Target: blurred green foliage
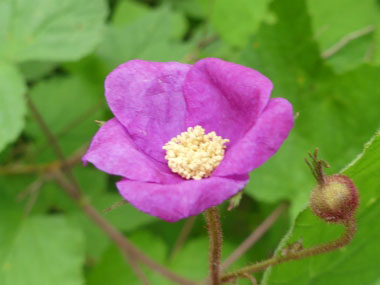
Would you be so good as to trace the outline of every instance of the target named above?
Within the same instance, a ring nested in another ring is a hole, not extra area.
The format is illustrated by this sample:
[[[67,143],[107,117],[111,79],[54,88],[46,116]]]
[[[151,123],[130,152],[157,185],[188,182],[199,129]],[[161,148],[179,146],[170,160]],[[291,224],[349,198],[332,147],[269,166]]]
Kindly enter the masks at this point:
[[[52,165],[58,161],[46,138],[27,107],[26,92],[31,98],[59,143],[66,158],[76,158],[74,172],[87,198],[100,212],[121,200],[114,185],[117,180],[88,166],[84,169],[75,155],[85,148],[98,127],[93,120],[108,120],[112,115],[106,105],[103,94],[104,77],[117,65],[134,58],[156,61],[171,61],[192,62],[204,57],[218,57],[257,69],[274,82],[273,96],[286,98],[293,104],[297,117],[294,130],[279,152],[264,165],[253,172],[240,206],[229,213],[222,205],[225,258],[282,201],[289,201],[291,206],[288,214],[284,214],[254,247],[231,268],[266,258],[272,254],[292,222],[293,226],[281,244],[302,239],[307,246],[337,237],[340,228],[323,224],[307,210],[302,212],[314,182],[303,160],[307,153],[318,146],[322,156],[332,164],[331,172],[337,172],[354,159],[380,125],[380,2],[375,0],[235,0],[0,0],[0,284],[11,285],[141,284],[118,250],[97,226],[90,221],[56,183],[45,178],[39,166]],[[343,171],[354,179],[362,195],[358,216],[359,231],[355,241],[345,249],[326,255],[282,265],[266,272],[261,284],[377,284],[380,278],[376,265],[379,253],[379,236],[376,230],[376,218],[379,211],[379,140],[378,134],[366,148],[363,156]],[[201,279],[207,274],[207,242],[203,219],[198,217],[184,247],[174,256],[170,255],[185,221],[169,224],[138,211],[130,205],[125,205],[103,215],[152,258],[188,278]],[[152,284],[171,284],[156,273],[144,268]]]

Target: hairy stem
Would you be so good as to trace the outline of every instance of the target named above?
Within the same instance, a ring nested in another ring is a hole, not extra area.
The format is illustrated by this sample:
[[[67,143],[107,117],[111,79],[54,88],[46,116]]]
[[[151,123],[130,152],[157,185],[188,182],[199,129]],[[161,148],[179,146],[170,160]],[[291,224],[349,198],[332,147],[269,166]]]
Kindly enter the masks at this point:
[[[219,214],[216,207],[212,207],[205,211],[208,230],[209,236],[209,243],[210,247],[209,252],[209,261],[210,279],[212,285],[216,285],[221,284],[220,279],[220,263],[222,243],[222,233]]]
[[[230,273],[223,275],[221,279],[223,283],[224,282],[228,282],[236,279],[240,277],[245,279],[247,272],[251,274],[265,269],[271,266],[277,265],[287,261],[300,259],[324,253],[329,252],[344,246],[348,244],[352,239],[356,231],[356,222],[354,218],[352,219],[344,223],[345,231],[339,239],[330,242],[325,244],[315,246],[307,249],[303,249],[295,252],[290,252],[285,255],[276,256],[266,260]]]

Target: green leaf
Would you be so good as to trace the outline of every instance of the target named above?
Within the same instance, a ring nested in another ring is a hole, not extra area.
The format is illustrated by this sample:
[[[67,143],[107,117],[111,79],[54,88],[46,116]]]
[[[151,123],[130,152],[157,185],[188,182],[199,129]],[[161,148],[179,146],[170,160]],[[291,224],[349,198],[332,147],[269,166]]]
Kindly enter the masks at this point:
[[[53,182],[48,182],[43,186],[39,197],[34,208],[38,211],[44,210],[45,211],[52,208],[67,213],[66,215],[70,222],[83,230],[85,241],[85,249],[87,256],[93,260],[97,260],[110,242],[106,235],[72,200],[57,184]],[[107,188],[107,174],[88,166],[89,167],[84,167],[80,165],[74,168],[74,174],[86,200],[90,201],[93,206],[97,200],[104,196]],[[102,215],[104,208],[100,208],[95,206]]]
[[[373,36],[373,30],[376,18],[380,17],[380,10],[375,0],[365,0],[360,2],[353,0],[340,0],[331,2],[327,0],[312,0],[308,2],[310,9],[315,37],[318,42],[320,47],[323,52],[327,52],[344,41],[351,42],[343,48],[338,50],[328,61],[336,70],[341,72],[357,66],[365,61],[370,53]]]
[[[66,220],[62,217],[57,216],[53,217],[40,216],[38,217],[33,217],[23,220],[19,220],[17,226],[12,225],[12,231],[6,230],[8,238],[0,240],[0,283],[4,285],[32,285],[36,284],[41,285],[78,285],[83,284],[82,269],[84,261],[83,238],[81,232],[69,225]],[[1,228],[6,224],[16,222],[8,219],[2,222]]]
[[[353,241],[346,247],[336,251],[307,259],[288,263],[277,266],[266,272],[266,281],[262,284],[324,284],[328,285],[351,284],[349,285],[374,284],[378,279],[378,268],[377,261],[380,254],[380,246],[379,242],[380,234],[376,227],[380,211],[380,183],[378,176],[380,169],[380,132],[379,131],[365,147],[363,153],[346,168],[342,173],[352,178],[360,193],[360,204],[356,214],[358,229]],[[318,244],[338,238],[342,230],[341,226],[324,223],[312,214],[310,210],[306,210],[299,215],[292,230],[285,239],[283,244],[292,242],[302,238],[306,247]]]
[[[233,1],[227,0],[218,0],[213,3],[211,18],[211,23],[224,40],[233,45],[241,47],[245,46],[250,38],[256,31],[260,24],[264,19],[266,15],[269,0],[237,0]]]
[[[172,269],[179,274],[193,280],[202,280],[207,276],[209,268],[209,241],[206,235],[205,231],[203,237],[190,240],[181,250],[170,263]],[[226,258],[232,253],[235,248],[235,246],[227,241],[224,241],[222,251],[222,261]],[[246,256],[242,256],[241,258],[236,261],[236,263],[230,268],[238,268],[246,264],[248,261]],[[196,257],[194,257],[194,253],[196,253]],[[246,284],[245,282],[240,284]]]
[[[52,62],[40,61],[26,61],[28,62],[23,62],[18,65],[20,70],[24,77],[26,81],[36,81],[42,78],[48,76],[56,67],[57,69],[57,63]]]
[[[343,37],[352,32],[374,24],[375,20],[378,15],[379,10],[376,1],[370,0],[364,0],[360,2],[352,0],[337,0],[333,2],[325,0],[308,0],[309,9],[312,19],[313,28],[317,36],[317,39],[323,50],[327,49],[333,45]]]
[[[112,17],[112,24],[116,26],[124,26],[136,20],[144,15],[150,11],[149,7],[141,3],[129,0],[124,0],[126,1],[122,1],[118,2]]]
[[[183,0],[179,1],[175,0],[163,0],[168,3],[172,6],[177,10],[183,11],[186,14],[190,16],[188,17],[201,19],[207,17],[207,13],[208,7],[212,5],[211,1],[205,0]]]
[[[104,253],[101,260],[89,273],[87,283],[89,285],[99,285],[108,284],[111,279],[113,285],[135,284],[137,285],[141,283],[120,251],[115,245],[111,245]],[[167,251],[165,244],[156,236],[148,232],[138,232],[130,237],[130,240],[143,251],[150,250],[147,253],[151,258],[160,263],[164,261]],[[151,284],[169,284],[164,281],[162,277],[144,267],[143,268],[149,280],[153,279],[156,281]]]
[[[156,218],[152,216],[137,210],[135,207],[129,204],[125,204],[104,214],[107,219],[115,226],[124,231],[131,231],[137,228],[152,222],[156,220]],[[111,206],[118,202],[122,201],[124,199],[119,194],[113,193],[107,193],[93,198],[93,202],[99,211],[103,212]]]
[[[24,118],[26,111],[26,104],[24,96],[26,88],[23,80],[17,69],[13,66],[4,64],[0,62],[0,76],[1,80],[0,89],[0,151],[2,151],[6,145],[16,139],[24,127]]]
[[[33,208],[33,213],[39,214],[48,212],[52,208],[60,211],[81,213],[79,207],[55,181],[46,181],[41,188],[38,198]],[[103,172],[96,170],[91,167],[84,167],[83,165],[79,165],[72,170],[84,194],[91,202],[93,198],[100,197],[105,191],[107,187],[107,174]],[[9,176],[6,181],[11,181]],[[24,186],[26,188],[28,184]]]
[[[339,0],[335,1],[323,0],[312,0],[308,2],[309,10],[312,17],[312,24],[316,40],[318,41],[321,51],[325,52],[335,46],[344,39],[352,39],[349,45],[339,51],[327,61],[337,70],[341,72],[352,68],[365,61],[367,54],[370,50],[373,37],[373,32],[368,32],[371,35],[366,37],[360,36],[356,39],[356,34],[362,31],[366,31],[368,27],[374,27],[376,18],[380,17],[380,10],[376,1],[372,0],[357,1],[353,0]]]
[[[185,34],[187,28],[187,24],[186,20],[182,14],[170,10],[167,6],[159,7],[155,9],[149,8],[142,4],[131,1],[120,1],[115,9],[115,13],[108,28],[104,39],[95,53],[76,62],[65,63],[64,68],[70,72],[87,80],[96,84],[103,83],[106,76],[110,71],[122,63],[137,58],[145,60],[160,61],[172,61],[176,60],[180,61],[184,59],[186,54],[190,52],[192,43],[183,44],[182,40]]]
[[[130,237],[131,241],[142,250],[146,252],[152,259],[168,267],[175,272],[192,280],[202,280],[207,276],[208,270],[208,251],[209,243],[206,237],[189,240],[172,261],[167,261],[167,256],[168,250],[164,243],[157,236],[149,232],[139,232],[134,234]],[[104,253],[102,259],[91,271],[88,277],[88,284],[91,285],[105,284],[112,279],[113,285],[134,284],[141,284],[125,259],[120,252],[121,251],[112,244]],[[173,284],[151,270],[143,266],[143,268],[149,280],[154,284],[164,285]],[[223,248],[223,258],[229,255],[234,248],[230,243],[224,241]],[[246,263],[247,259],[243,257],[235,264],[239,266]],[[249,284],[251,283],[242,282],[238,284]],[[196,257],[193,256],[196,252]]]
[[[89,53],[100,41],[107,11],[105,0],[67,0],[63,1],[57,0],[2,0],[0,4],[0,58],[5,57],[8,61],[47,60],[55,61],[62,60],[75,60]]]
[[[337,171],[353,158],[365,141],[376,129],[380,120],[380,115],[373,106],[380,105],[380,90],[373,87],[378,85],[380,68],[366,65],[360,66],[352,71],[337,75],[321,61],[317,46],[312,37],[310,22],[307,12],[305,1],[301,0],[292,1],[291,7],[286,1],[273,1],[272,9],[278,20],[275,24],[263,24],[250,47],[242,55],[240,59],[241,63],[256,69],[268,76],[274,83],[273,97],[286,97],[292,104],[295,112],[299,112],[299,116],[295,122],[295,126],[287,140],[278,152],[268,162],[252,173],[252,178],[247,187],[247,192],[259,200],[273,202],[283,199],[290,199],[294,202],[292,212],[294,217],[307,200],[304,190],[312,187],[314,182],[304,161],[308,151],[313,151],[315,147],[319,147],[323,157],[333,165],[332,171]]]
[[[104,210],[123,199],[120,195],[111,193],[103,193],[100,195],[89,195],[89,188],[82,188],[91,202],[95,207],[109,222],[120,230],[130,232],[146,225],[156,220],[155,218],[139,211],[131,205],[125,204],[116,209],[104,214]],[[86,241],[86,250],[89,255],[96,260],[100,258],[100,256],[108,245],[109,241],[105,234],[87,217],[79,210],[74,210],[69,215],[71,221],[81,227],[85,233]]]
[[[187,22],[184,16],[180,13],[170,10],[168,6],[163,6],[157,9],[156,13],[154,9],[150,9],[147,5],[132,1],[122,1],[124,2],[119,2],[116,8],[111,22],[113,26],[125,27],[136,22],[140,22],[141,18],[146,19],[150,17],[155,17],[156,14],[160,14],[160,10],[167,13],[168,19],[164,20],[162,24],[167,25],[165,29],[172,32],[171,38],[181,40],[184,35],[185,35],[187,27]],[[166,23],[170,23],[169,25]]]
[[[375,38],[373,56],[373,62],[377,64],[378,65],[380,65],[380,16],[377,20],[376,25],[376,29],[374,37]]]
[[[364,34],[353,40],[348,42],[344,46],[340,47],[340,42],[333,46],[329,49],[325,50],[322,54],[327,60],[326,62],[333,68],[335,72],[340,73],[351,70],[365,62],[369,62],[371,58],[371,54],[373,53],[373,34],[372,27],[368,26],[358,31],[356,31],[351,34],[349,34],[341,40],[341,42],[345,41],[353,35],[358,34]]]
[[[178,25],[181,20],[178,16],[165,6],[148,13],[134,21],[131,24],[124,27],[116,27],[112,26],[108,29],[104,40],[98,49],[97,54],[107,65],[110,70],[114,68],[122,63],[132,59],[138,58],[146,60],[159,61],[167,61],[182,60],[190,49],[189,45],[182,44],[178,39],[183,30],[178,30]]]
[[[106,190],[116,190],[114,185],[109,184],[107,174],[96,169],[90,166],[77,165],[74,169],[74,174],[85,197],[112,225],[123,231],[133,231],[156,220],[154,217],[139,211],[130,204],[125,204],[108,212],[104,212],[107,208],[124,199],[117,193],[112,193]],[[86,253],[96,261],[110,242],[107,237],[91,219],[85,215],[81,209],[72,200],[54,181],[46,181],[39,191],[38,199],[34,202],[32,214],[43,214],[49,212],[52,208],[56,211],[65,212],[70,222],[81,228],[84,232],[86,244]],[[15,198],[34,181],[28,176],[20,176],[14,177],[0,177],[0,187],[4,193],[11,194]]]
[[[67,62],[62,65],[63,68],[72,75],[79,77],[95,85],[100,85],[104,89],[103,85],[105,79],[107,75],[111,70],[101,58],[94,53],[90,55],[81,59],[81,60],[73,62]]]
[[[116,187],[107,183],[108,177],[105,173],[93,168],[89,165],[85,167],[79,164],[74,170],[74,174],[85,197],[99,212],[106,219],[114,226],[123,231],[131,231],[148,224],[155,220],[155,218],[139,211],[130,204],[125,204],[108,212],[104,212],[107,208],[124,199],[119,194],[106,191]],[[81,228],[85,234],[86,246],[86,253],[96,261],[100,256],[109,243],[108,238],[90,218],[86,216],[83,212],[57,184],[53,182],[46,182],[42,188],[33,209],[34,213],[45,213],[50,209],[54,209],[66,212],[71,222]]]
[[[79,147],[88,142],[98,129],[98,126],[94,123],[94,119],[103,120],[104,103],[103,90],[102,85],[96,85],[76,76],[67,76],[65,77],[56,77],[41,81],[32,88],[30,92],[31,99],[34,103],[49,127],[58,140],[65,154],[68,156],[72,155]],[[48,143],[38,124],[33,120],[27,122],[26,133],[36,141],[36,146],[37,157],[39,161],[50,161],[56,158],[50,147],[46,147]]]

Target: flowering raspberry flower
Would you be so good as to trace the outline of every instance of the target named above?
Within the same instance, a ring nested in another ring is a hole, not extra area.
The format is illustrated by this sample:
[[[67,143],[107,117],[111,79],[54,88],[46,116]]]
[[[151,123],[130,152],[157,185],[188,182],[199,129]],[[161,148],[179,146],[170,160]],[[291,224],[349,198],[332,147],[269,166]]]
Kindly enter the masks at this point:
[[[289,102],[281,98],[270,99],[272,84],[269,79],[258,72],[243,66],[213,58],[206,58],[191,65],[174,62],[161,63],[138,60],[129,61],[121,65],[109,74],[105,82],[105,95],[109,106],[115,117],[103,125],[96,134],[83,161],[90,162],[103,172],[124,177],[116,185],[122,196],[139,210],[168,221],[175,221],[189,216],[196,215],[208,208],[219,204],[239,192],[249,180],[249,172],[258,167],[271,157],[279,148],[288,135],[293,125],[292,107]]]

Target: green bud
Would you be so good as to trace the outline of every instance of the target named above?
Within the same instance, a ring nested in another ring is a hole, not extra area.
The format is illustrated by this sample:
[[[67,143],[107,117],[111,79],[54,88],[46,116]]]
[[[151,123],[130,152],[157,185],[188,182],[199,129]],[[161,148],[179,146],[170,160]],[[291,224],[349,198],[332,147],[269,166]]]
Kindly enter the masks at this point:
[[[329,167],[328,163],[318,158],[318,148],[316,148],[313,154],[309,153],[311,161],[310,163],[306,158],[305,160],[318,184],[312,192],[310,199],[310,206],[315,215],[327,222],[344,223],[352,219],[359,202],[358,196],[358,192],[352,180],[346,176],[338,174],[326,176],[322,170]]]
[[[316,215],[327,222],[341,223],[350,220],[353,216],[355,211],[358,206],[358,192],[352,180],[346,176],[337,174],[338,175],[323,176],[323,183],[318,184],[312,192],[310,199],[310,206],[315,215]]]

